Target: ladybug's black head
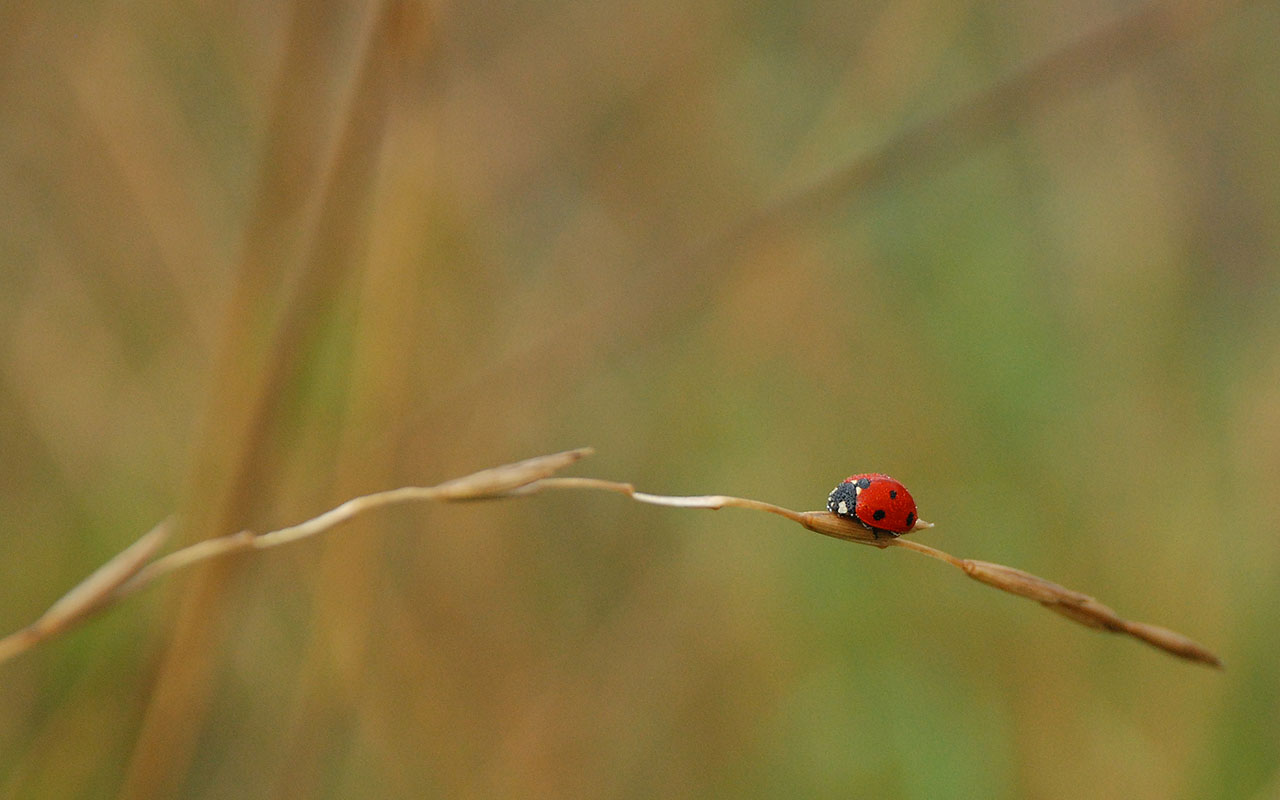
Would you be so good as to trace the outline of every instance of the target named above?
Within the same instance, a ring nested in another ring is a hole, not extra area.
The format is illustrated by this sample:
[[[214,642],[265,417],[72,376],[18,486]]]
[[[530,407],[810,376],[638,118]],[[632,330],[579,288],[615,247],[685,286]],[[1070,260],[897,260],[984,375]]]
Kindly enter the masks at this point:
[[[843,482],[833,489],[828,497],[827,508],[831,513],[856,521],[855,508],[857,497],[855,484],[851,482]]]

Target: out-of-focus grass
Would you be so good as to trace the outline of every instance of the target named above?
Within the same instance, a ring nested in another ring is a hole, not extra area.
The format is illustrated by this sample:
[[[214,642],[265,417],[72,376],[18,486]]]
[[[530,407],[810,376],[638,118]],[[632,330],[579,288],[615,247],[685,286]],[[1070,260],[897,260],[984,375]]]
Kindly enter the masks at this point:
[[[233,526],[280,527],[363,491],[438,480],[525,455],[588,443],[600,450],[591,472],[669,493],[727,492],[817,509],[833,483],[854,470],[884,470],[908,483],[948,551],[1009,563],[1096,594],[1126,614],[1172,625],[1222,652],[1227,672],[1204,671],[1112,637],[1096,636],[900,553],[851,548],[757,515],[682,514],[603,497],[535,497],[507,504],[390,511],[340,538],[171,583],[5,668],[0,706],[0,793],[16,797],[94,797],[162,790],[186,796],[493,796],[1264,797],[1280,770],[1280,546],[1280,234],[1280,64],[1275,3],[1190,7],[1191,24],[1077,89],[1011,108],[882,179],[725,241],[737,225],[1118,18],[1110,5],[605,3],[406,4],[379,26],[376,5],[10,4],[0,17],[0,626],[15,629],[170,510]]]

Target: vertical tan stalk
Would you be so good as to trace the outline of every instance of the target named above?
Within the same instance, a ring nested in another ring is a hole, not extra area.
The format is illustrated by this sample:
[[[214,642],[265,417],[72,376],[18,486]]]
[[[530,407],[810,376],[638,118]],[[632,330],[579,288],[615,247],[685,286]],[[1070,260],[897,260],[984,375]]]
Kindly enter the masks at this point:
[[[325,27],[345,17],[336,9],[296,4],[264,161],[264,174],[246,238],[246,248],[213,381],[205,435],[193,476],[188,535],[197,539],[245,527],[267,481],[267,458],[287,384],[308,350],[322,317],[316,310],[327,308],[344,285],[349,265],[364,244],[369,199],[392,81],[393,2],[371,8],[365,43],[348,104],[339,108],[338,145],[330,157],[325,153],[332,104],[325,102],[325,86],[318,80],[341,32]],[[213,666],[223,633],[220,622],[231,563],[206,571],[183,598],[128,770],[121,796],[142,798],[179,794],[207,708]],[[273,309],[290,287],[293,294],[279,323],[272,323]],[[304,253],[295,285],[287,280],[298,253]],[[264,349],[262,332],[274,330]],[[309,214],[318,187],[320,204]]]

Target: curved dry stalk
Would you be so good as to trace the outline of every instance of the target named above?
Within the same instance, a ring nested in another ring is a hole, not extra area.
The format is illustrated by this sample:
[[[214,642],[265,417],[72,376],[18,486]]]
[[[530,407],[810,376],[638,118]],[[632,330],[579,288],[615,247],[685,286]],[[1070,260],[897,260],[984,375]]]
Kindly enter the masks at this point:
[[[65,594],[36,620],[24,628],[0,640],[0,663],[26,651],[40,642],[69,630],[112,601],[111,597],[118,589],[132,578],[153,558],[168,537],[172,519],[165,519],[122,552],[118,554]]]
[[[0,639],[0,664],[25,652],[40,643],[68,631],[96,613],[173,572],[233,553],[268,549],[318,535],[366,511],[403,503],[427,500],[460,501],[505,497],[514,489],[544,478],[594,452],[591,448],[579,448],[488,469],[431,487],[405,487],[353,498],[328,511],[296,525],[261,534],[245,531],[201,541],[152,561],[167,537],[172,520],[166,520],[73,588],[30,625]]]
[[[1089,627],[1128,634],[1174,655],[1220,668],[1223,664],[1217,656],[1189,638],[1167,628],[1121,618],[1109,607],[1086,595],[1018,569],[989,562],[957,558],[937,549],[910,540],[893,539],[890,545],[907,548],[946,562],[962,570],[971,578],[1011,593],[1037,601],[1051,610]]]
[[[577,477],[550,477],[535,481],[508,492],[509,496],[528,495],[547,489],[598,489],[626,495],[639,502],[669,507],[696,508],[715,510],[726,507],[734,507],[773,513],[803,524],[803,514],[785,508],[761,501],[724,495],[680,496],[659,495],[635,491],[633,484],[593,478]]]
[[[812,531],[847,541],[883,548],[902,547],[950,564],[980,582],[1035,601],[1064,616],[1089,627],[1130,635],[1176,656],[1221,668],[1221,661],[1203,646],[1167,628],[1126,620],[1091,597],[1017,569],[993,563],[960,558],[911,540],[879,535],[854,522],[825,511],[800,512],[758,500],[725,495],[669,496],[636,491],[632,484],[587,477],[551,477],[556,472],[593,452],[591,448],[579,448],[489,469],[431,487],[405,487],[357,497],[302,523],[262,534],[245,531],[197,543],[152,561],[167,535],[168,521],[162,523],[74,588],[32,624],[0,640],[0,664],[77,625],[92,615],[175,571],[232,553],[269,549],[316,536],[364,512],[400,503],[423,501],[451,502],[521,497],[547,490],[602,490],[624,495],[638,502],[668,507],[715,510],[730,507],[765,512],[786,518]],[[911,533],[934,527],[918,519]]]
[[[530,494],[546,489],[600,489],[626,495],[640,502],[666,506],[715,510],[726,507],[732,507],[763,511],[785,517],[813,531],[844,540],[884,548],[894,546],[908,549],[955,566],[974,579],[1007,592],[1035,600],[1051,610],[1089,627],[1128,634],[1174,655],[1220,668],[1222,664],[1217,656],[1189,638],[1167,628],[1123,619],[1112,610],[1091,597],[1018,569],[988,562],[958,558],[938,549],[907,539],[876,535],[867,528],[828,512],[799,512],[760,501],[723,495],[689,496],[666,496],[637,492],[631,484],[588,478],[562,478],[550,477],[521,487],[510,494]],[[933,524],[919,519],[910,533],[932,528]]]

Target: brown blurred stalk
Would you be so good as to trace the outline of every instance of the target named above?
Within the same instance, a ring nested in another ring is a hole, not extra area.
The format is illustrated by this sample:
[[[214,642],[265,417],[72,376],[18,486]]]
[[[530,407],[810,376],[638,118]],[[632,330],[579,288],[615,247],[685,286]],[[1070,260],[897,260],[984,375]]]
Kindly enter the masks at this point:
[[[256,508],[270,502],[273,448],[278,445],[295,378],[325,327],[363,257],[386,121],[401,75],[405,0],[368,3],[363,13],[351,16],[341,4],[294,3],[262,159],[262,168],[210,386],[208,408],[183,506],[183,537],[214,556],[244,551],[251,537],[208,539],[226,531],[250,526]],[[143,798],[178,795],[192,759],[213,683],[210,678],[221,649],[230,561],[222,560],[183,592],[120,795]],[[352,18],[358,23],[356,55],[346,75],[331,67],[335,51],[346,49]],[[349,87],[339,103],[332,102],[330,88],[337,79]]]

